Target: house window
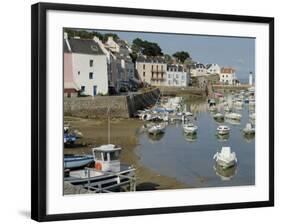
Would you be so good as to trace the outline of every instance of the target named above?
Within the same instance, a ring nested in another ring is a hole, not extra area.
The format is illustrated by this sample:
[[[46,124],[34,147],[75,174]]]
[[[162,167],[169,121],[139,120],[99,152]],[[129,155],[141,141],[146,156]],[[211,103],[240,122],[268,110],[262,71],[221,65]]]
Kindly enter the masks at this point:
[[[85,92],[85,86],[81,86],[81,92]]]
[[[153,64],[151,67],[152,71],[153,69]]]
[[[161,65],[161,71],[163,71],[163,65]]]
[[[145,77],[145,72],[143,72],[143,77]]]
[[[78,71],[77,74],[80,75],[80,71]]]
[[[90,60],[89,62],[89,66],[92,67],[93,67],[93,60]]]
[[[93,79],[93,72],[90,72],[89,75],[89,79]]]
[[[143,69],[145,69],[145,64],[143,64]]]

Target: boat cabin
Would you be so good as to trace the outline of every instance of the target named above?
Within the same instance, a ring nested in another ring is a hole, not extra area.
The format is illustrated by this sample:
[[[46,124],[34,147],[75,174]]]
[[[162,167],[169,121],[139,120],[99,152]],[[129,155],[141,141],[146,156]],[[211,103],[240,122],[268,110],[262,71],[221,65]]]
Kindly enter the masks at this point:
[[[103,145],[99,147],[95,148],[92,149],[95,163],[95,168],[96,170],[105,171],[116,172],[120,172],[120,160],[121,148],[115,147],[115,145],[111,144],[106,144],[108,145]]]

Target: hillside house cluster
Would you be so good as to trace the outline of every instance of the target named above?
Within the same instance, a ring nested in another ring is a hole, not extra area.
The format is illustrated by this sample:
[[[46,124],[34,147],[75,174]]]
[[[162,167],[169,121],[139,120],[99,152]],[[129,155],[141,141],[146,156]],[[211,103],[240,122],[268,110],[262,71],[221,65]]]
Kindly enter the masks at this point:
[[[128,89],[135,85],[138,85],[139,81],[135,77],[135,68],[130,55],[131,50],[128,44],[122,40],[115,40],[111,37],[104,43],[96,37],[92,39],[80,39],[79,37],[69,38],[68,37],[67,33],[64,33],[63,47],[64,51],[64,95],[67,97],[77,96],[77,94],[94,96],[107,94],[111,92],[118,93],[123,88]]]
[[[124,90],[135,89],[141,85],[180,87],[185,87],[193,84],[203,88],[211,79],[211,83],[217,82],[228,85],[234,85],[238,83],[234,68],[221,67],[217,64],[209,64],[205,65],[201,63],[180,63],[174,58],[169,61],[163,56],[148,56],[139,54],[134,64],[130,55],[132,51],[128,43],[123,40],[109,36],[106,42],[101,41],[97,36],[92,39],[81,39],[78,37],[69,38],[66,32],[64,35],[63,43],[64,57],[64,96],[71,97],[81,95],[87,95],[91,96],[111,94],[115,94]]]
[[[142,55],[137,58],[136,63],[136,69],[138,76],[142,83],[154,86],[165,86],[184,87],[188,86],[190,82],[190,74],[186,68],[182,65],[177,63],[172,64],[167,62],[164,57],[160,56],[148,56]]]

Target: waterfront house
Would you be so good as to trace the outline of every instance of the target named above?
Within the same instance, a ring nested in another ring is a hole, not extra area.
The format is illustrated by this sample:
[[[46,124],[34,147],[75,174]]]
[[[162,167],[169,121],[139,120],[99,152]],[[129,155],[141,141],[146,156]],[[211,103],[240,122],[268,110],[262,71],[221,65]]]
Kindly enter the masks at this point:
[[[124,88],[128,89],[134,85],[137,81],[135,78],[135,67],[130,56],[130,54],[132,51],[126,41],[119,39],[114,40],[113,36],[109,36],[108,39],[104,45],[106,49],[108,49],[111,53],[113,57],[111,68],[111,76],[110,80],[112,80],[112,84],[118,92],[120,89]]]
[[[219,73],[220,79],[220,83],[227,85],[232,85],[236,84],[237,81],[235,73],[235,69],[234,69],[230,67],[222,67],[221,70],[220,75]]]
[[[73,71],[72,54],[68,49],[69,49],[65,40],[63,44],[64,51],[64,55],[63,60],[64,58],[64,96],[67,97],[77,97],[78,95],[79,90],[79,86],[75,83]]]
[[[185,87],[189,85],[190,81],[190,74],[186,72],[188,71],[181,65],[177,64],[168,64],[167,67],[167,73],[166,86],[181,87]]]
[[[167,65],[165,61],[165,58],[161,56],[148,56],[142,55],[137,58],[136,63],[136,68],[138,75],[138,76],[145,86],[147,84],[154,86],[165,86],[167,82],[166,81]]]
[[[106,56],[101,49],[98,44],[94,40],[86,39],[81,39],[78,37],[73,38],[69,38],[65,34],[64,43],[64,55],[68,54],[67,55],[66,62],[64,66],[64,74],[65,80],[67,80],[70,85],[78,87],[81,94],[86,95],[94,96],[100,94],[108,94],[108,81],[107,60]],[[67,78],[67,77],[71,75],[66,73],[70,73],[72,74],[70,84]]]
[[[201,63],[195,63],[191,65],[190,70],[191,77],[207,76],[205,75],[207,75],[207,71],[205,65]]]
[[[207,64],[206,66],[206,70],[207,74],[213,75],[218,74],[219,76],[221,68],[220,67],[218,64]]]

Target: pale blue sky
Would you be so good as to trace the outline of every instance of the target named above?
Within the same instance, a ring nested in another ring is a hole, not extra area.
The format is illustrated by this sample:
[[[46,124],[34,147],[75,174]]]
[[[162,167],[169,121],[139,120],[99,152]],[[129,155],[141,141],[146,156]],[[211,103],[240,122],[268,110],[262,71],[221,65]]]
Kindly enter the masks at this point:
[[[210,63],[216,63],[222,66],[230,66],[235,68],[237,77],[241,79],[247,79],[250,70],[255,74],[255,38],[224,37],[220,36],[204,36],[198,35],[176,34],[151,33],[135,32],[106,31],[106,33],[108,32],[116,33],[120,38],[126,40],[130,43],[137,37],[146,40],[158,43],[164,53],[172,54],[178,51],[185,51],[189,52],[194,61],[198,61],[205,64]],[[102,33],[105,33],[103,30]]]

